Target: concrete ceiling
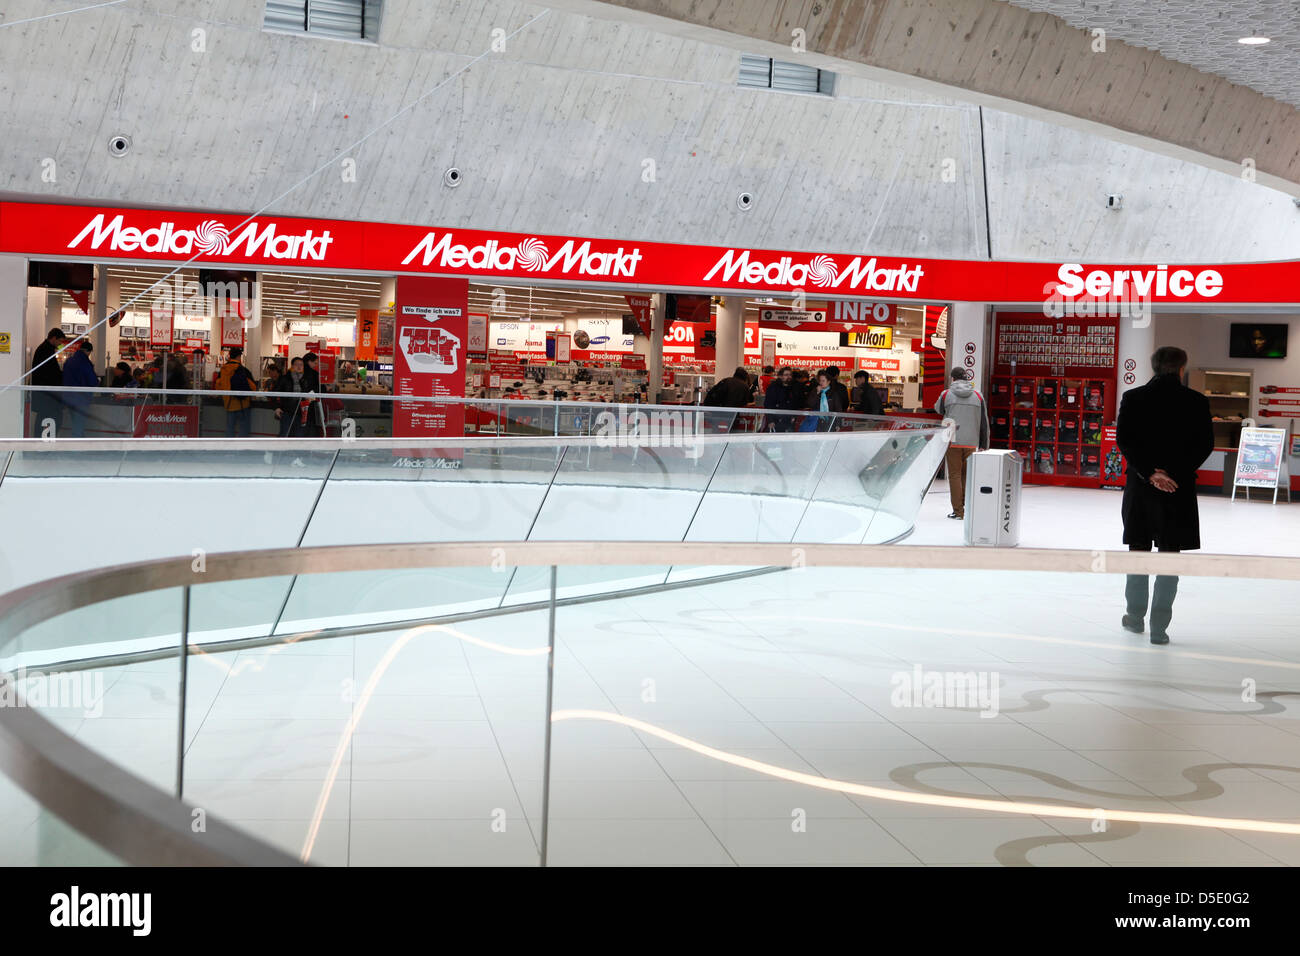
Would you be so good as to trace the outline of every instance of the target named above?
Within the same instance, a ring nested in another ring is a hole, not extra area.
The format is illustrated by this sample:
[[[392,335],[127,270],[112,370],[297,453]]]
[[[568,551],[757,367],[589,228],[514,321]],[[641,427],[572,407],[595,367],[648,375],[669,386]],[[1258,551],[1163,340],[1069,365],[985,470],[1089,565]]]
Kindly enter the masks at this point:
[[[1198,0],[1009,0],[1014,6],[1059,17],[1072,26],[1087,30],[1106,29],[1107,35],[1223,78],[1300,108],[1300,70],[1296,66],[1300,53],[1300,4],[1293,0],[1248,0],[1211,4]],[[1270,38],[1268,45],[1243,45],[1237,40],[1251,35]]]
[[[1249,178],[1300,196],[1300,114],[1295,105],[1300,78],[1293,69],[1297,24],[1296,0],[1239,0],[1212,7],[1198,0],[1020,0],[1022,7],[997,0],[575,0],[547,0],[549,5],[767,56],[802,62],[1047,120]],[[1275,43],[1252,50],[1236,43],[1237,38],[1258,30],[1272,33]],[[1106,30],[1103,51],[1093,29]],[[804,52],[793,50],[801,29]],[[1259,82],[1258,90],[1237,83]]]

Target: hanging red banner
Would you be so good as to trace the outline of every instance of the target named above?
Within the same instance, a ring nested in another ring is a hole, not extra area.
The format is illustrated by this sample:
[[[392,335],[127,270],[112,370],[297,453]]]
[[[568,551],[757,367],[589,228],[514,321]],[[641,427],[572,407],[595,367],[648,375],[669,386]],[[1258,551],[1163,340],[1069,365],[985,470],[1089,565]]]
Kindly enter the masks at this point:
[[[397,282],[395,313],[395,335],[393,392],[395,397],[408,396],[443,398],[465,398],[466,368],[468,280],[400,276]],[[464,408],[461,404],[395,401],[394,406],[393,436],[398,437],[454,436],[458,438],[464,436]],[[439,450],[435,457],[459,458],[459,450]]]

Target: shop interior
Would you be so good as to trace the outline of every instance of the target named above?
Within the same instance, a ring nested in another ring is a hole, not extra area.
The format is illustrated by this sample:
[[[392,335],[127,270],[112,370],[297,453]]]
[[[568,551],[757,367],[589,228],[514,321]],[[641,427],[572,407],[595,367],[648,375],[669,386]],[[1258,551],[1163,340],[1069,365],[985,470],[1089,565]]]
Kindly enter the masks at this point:
[[[597,290],[470,282],[468,300],[471,328],[465,394],[472,398],[613,402],[644,402],[647,389],[649,291],[638,295]],[[375,276],[266,272],[256,273],[257,289],[244,339],[244,363],[255,372],[263,389],[272,389],[287,357],[313,351],[333,359],[321,373],[324,391],[346,395],[384,395],[392,392],[393,315],[391,279]],[[874,321],[852,325],[863,332],[859,345],[830,323],[835,303],[820,301],[803,304],[804,315],[836,329],[828,332],[798,321],[789,301],[750,297],[744,307],[745,341],[744,364],[758,375],[766,364],[816,370],[838,364],[847,381],[858,368],[867,369],[888,410],[920,410],[919,360],[911,348],[922,333],[924,310],[920,307],[878,305]],[[93,360],[100,372],[121,362],[145,368],[165,351],[184,358],[193,388],[212,388],[225,355],[215,300],[197,296],[173,310],[170,348],[150,342],[150,312],[161,282],[178,291],[200,281],[199,270],[116,264],[107,268],[108,314],[126,304],[121,319],[106,329],[104,353]],[[681,306],[665,334],[663,403],[697,403],[715,379],[718,298],[679,295]],[[56,288],[33,289],[29,293],[45,293],[45,315],[32,324],[43,332],[58,323],[70,337],[87,331],[92,321],[87,297]],[[359,348],[359,328],[368,312],[375,324],[375,343]]]

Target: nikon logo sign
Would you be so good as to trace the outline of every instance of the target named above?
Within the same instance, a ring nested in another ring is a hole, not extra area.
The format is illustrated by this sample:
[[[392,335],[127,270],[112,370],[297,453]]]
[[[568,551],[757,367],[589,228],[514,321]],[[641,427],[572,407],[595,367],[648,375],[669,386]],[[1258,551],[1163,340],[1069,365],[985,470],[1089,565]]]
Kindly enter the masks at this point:
[[[846,333],[846,346],[888,350],[893,348],[893,331],[892,327],[873,326],[863,331],[854,331]]]

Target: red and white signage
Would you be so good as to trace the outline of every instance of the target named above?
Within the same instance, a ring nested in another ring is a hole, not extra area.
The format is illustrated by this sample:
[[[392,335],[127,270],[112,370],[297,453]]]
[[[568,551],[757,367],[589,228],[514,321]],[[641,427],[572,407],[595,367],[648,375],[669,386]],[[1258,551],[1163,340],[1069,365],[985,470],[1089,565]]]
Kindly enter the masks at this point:
[[[901,360],[888,358],[859,358],[856,363],[856,368],[861,370],[872,371],[895,372],[901,371]]]
[[[147,405],[134,408],[134,437],[199,437],[199,407],[191,405]]]
[[[400,276],[397,281],[393,395],[444,398],[461,398],[465,397],[468,287],[468,280]],[[394,406],[393,436],[398,437],[452,436],[461,437],[464,433],[464,406],[458,403],[396,402]]]
[[[481,313],[468,313],[468,333],[467,352],[473,356],[481,358],[486,356],[488,344],[489,315]]]
[[[150,309],[150,346],[154,348],[160,348],[171,349],[174,336],[173,326],[174,322],[174,315],[170,308],[155,307]]]
[[[234,307],[228,308],[220,317],[221,348],[243,347],[245,343],[245,320],[242,312],[240,300],[235,300]]]
[[[1297,303],[1300,299],[1300,261],[1213,264],[1114,264],[927,259],[841,252],[769,250],[347,221],[33,203],[0,203],[0,252],[48,258],[216,263],[241,267],[309,267],[382,273],[517,278],[541,285],[550,280],[638,289],[673,288],[791,296],[799,289],[840,298],[884,298],[924,302],[1041,303],[1053,297],[1070,306],[1089,307],[1113,300],[1176,304]]]
[[[300,317],[320,317],[327,316],[329,312],[327,303],[300,303]]]
[[[643,336],[650,338],[652,331],[652,310],[651,297],[647,295],[627,295],[625,297]]]

